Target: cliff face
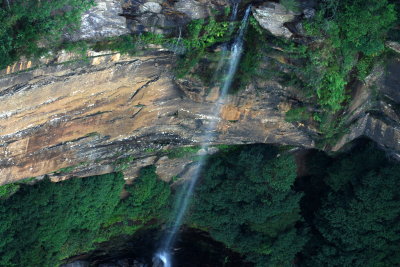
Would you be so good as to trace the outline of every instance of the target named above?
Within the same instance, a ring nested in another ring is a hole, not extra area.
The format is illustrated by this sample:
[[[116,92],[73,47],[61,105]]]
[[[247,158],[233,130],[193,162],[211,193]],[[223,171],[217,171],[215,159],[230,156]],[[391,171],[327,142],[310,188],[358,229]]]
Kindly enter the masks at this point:
[[[106,51],[101,53],[89,52],[87,61],[78,60],[68,53],[62,52],[51,61],[45,60],[38,62],[22,61],[0,72],[0,184],[10,183],[29,177],[36,177],[48,174],[55,180],[77,176],[81,177],[106,173],[118,170],[118,159],[129,159],[129,168],[125,170],[125,178],[134,178],[141,166],[156,164],[158,173],[163,180],[176,175],[183,176],[191,171],[191,160],[179,159],[169,160],[162,151],[177,147],[200,144],[207,126],[214,117],[212,110],[219,93],[217,88],[206,88],[197,79],[175,80],[173,66],[176,61],[173,53],[154,47],[138,56],[126,56]],[[302,101],[298,90],[283,86],[275,81],[255,79],[241,92],[229,96],[222,110],[215,133],[213,144],[271,143],[312,148],[318,134],[312,125],[285,122],[285,112]],[[128,32],[120,27],[125,21],[118,16],[120,11],[128,19],[126,28],[133,32],[150,31],[178,35],[182,25],[193,19],[208,16],[212,13],[212,9],[221,10],[228,4],[224,1],[208,1],[181,0],[172,5],[169,1],[139,3],[134,1],[122,1],[122,10],[119,1],[99,0],[98,5],[84,16],[85,22],[79,38],[100,38]],[[346,115],[349,130],[332,149],[340,150],[344,145],[361,136],[369,137],[397,155],[400,150],[398,78],[398,56],[394,56],[386,67],[377,68],[364,84],[357,87]],[[266,19],[260,24],[271,32],[271,21],[274,29],[282,29],[282,34],[289,31],[281,20]],[[313,12],[312,7],[305,5],[304,18]],[[100,24],[93,23],[101,15]],[[275,16],[279,18],[283,15],[278,12]],[[298,14],[289,14],[292,19]]]
[[[0,137],[1,142],[0,159],[0,184],[9,183],[25,178],[47,174],[69,166],[74,166],[81,172],[76,175],[83,176],[112,172],[115,158],[130,154],[135,158],[151,157],[152,151],[178,146],[199,144],[207,125],[214,116],[211,111],[218,92],[215,88],[206,95],[204,88],[196,88],[194,84],[183,86],[189,82],[180,81],[181,87],[174,81],[170,66],[174,61],[173,55],[167,52],[155,51],[145,55],[136,57],[122,56],[118,54],[104,55],[91,58],[89,63],[79,61],[66,64],[54,64],[20,73],[5,75],[1,78]],[[231,97],[223,107],[216,133],[214,144],[269,143],[289,144],[298,146],[313,147],[313,141],[305,132],[284,121],[284,114],[290,102],[289,97],[272,90],[264,90],[257,95],[253,88]]]
[[[354,92],[353,99],[347,111],[347,122],[349,126],[347,133],[341,138],[333,148],[334,151],[340,150],[346,144],[359,137],[367,137],[379,144],[384,149],[391,153],[394,158],[398,160],[400,159],[400,86],[400,56],[393,53],[385,62],[378,65],[375,68],[363,84],[359,84]]]

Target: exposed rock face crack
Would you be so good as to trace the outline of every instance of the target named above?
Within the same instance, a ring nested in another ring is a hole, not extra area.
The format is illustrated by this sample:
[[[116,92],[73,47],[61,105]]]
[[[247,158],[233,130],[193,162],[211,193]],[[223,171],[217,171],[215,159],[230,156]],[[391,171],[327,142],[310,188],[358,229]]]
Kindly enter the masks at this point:
[[[160,76],[156,76],[155,78],[149,81],[148,81],[143,85],[137,89],[131,97],[130,99],[132,100],[141,90],[147,87],[151,84],[159,80],[160,78]]]

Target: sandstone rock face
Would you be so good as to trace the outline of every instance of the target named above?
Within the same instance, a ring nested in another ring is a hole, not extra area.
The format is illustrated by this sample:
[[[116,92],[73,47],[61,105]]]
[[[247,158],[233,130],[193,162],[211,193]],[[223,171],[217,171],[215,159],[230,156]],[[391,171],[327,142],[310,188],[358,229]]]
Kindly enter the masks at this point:
[[[101,39],[101,38],[117,36],[129,33],[129,31],[126,26],[126,19],[120,15],[122,12],[122,8],[120,0],[96,0],[96,5],[89,10],[83,15],[81,25],[79,32],[66,36],[67,39],[73,41],[89,39]]]
[[[281,37],[290,38],[292,34],[284,25],[284,23],[290,22],[294,20],[296,15],[298,15],[293,12],[288,10],[280,4],[272,2],[269,2],[264,5],[259,7],[253,8],[253,14],[256,20],[259,22],[261,27],[271,32],[273,35]]]
[[[67,64],[53,64],[19,73],[0,76],[0,179],[0,184],[14,182],[24,178],[38,176],[55,172],[54,179],[68,178],[60,169],[71,166],[68,176],[74,175],[81,177],[109,172],[115,169],[116,159],[131,155],[136,160],[131,164],[141,166],[155,163],[158,158],[144,159],[154,156],[151,151],[157,151],[183,145],[198,145],[212,119],[219,119],[213,144],[276,143],[307,147],[313,147],[314,144],[308,133],[284,121],[285,112],[281,107],[288,102],[288,97],[269,88],[259,93],[250,88],[236,95],[229,97],[222,109],[221,118],[216,118],[212,112],[213,102],[207,99],[206,89],[198,90],[198,97],[189,97],[195,88],[184,86],[184,81],[178,84],[174,81],[171,68],[174,58],[171,53],[154,51],[144,55],[135,57],[123,56],[117,54],[93,56],[88,62],[74,62]],[[132,169],[132,179],[136,175]],[[142,159],[144,164],[136,162]]]
[[[381,147],[390,152],[396,157],[400,159],[400,72],[400,57],[398,56],[386,62],[385,66],[378,66],[367,79],[366,83],[358,87],[348,111],[348,124],[350,125],[348,133],[345,134],[334,147],[333,150],[339,150],[347,143],[359,137],[367,137],[378,143]]]

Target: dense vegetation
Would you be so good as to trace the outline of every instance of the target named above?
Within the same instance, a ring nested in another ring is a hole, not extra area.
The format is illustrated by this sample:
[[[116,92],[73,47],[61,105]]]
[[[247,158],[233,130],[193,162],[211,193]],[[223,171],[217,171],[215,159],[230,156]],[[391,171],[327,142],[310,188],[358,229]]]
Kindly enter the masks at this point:
[[[224,41],[228,41],[232,33],[229,29],[229,23],[225,21],[217,22],[214,16],[207,21],[203,19],[195,20],[188,24],[186,34],[182,42],[185,48],[186,52],[183,56],[181,56],[177,63],[177,77],[181,78],[191,72],[193,68],[197,65],[202,58],[206,57],[206,49],[216,44]],[[198,75],[201,80],[213,80],[207,73],[203,73]]]
[[[193,205],[187,217],[187,225],[209,232],[211,237],[244,256],[246,260],[258,266],[284,267],[296,264],[300,266],[350,266],[381,267],[400,266],[400,195],[397,188],[400,180],[400,166],[387,159],[386,155],[371,144],[362,144],[347,154],[331,157],[314,151],[307,164],[308,175],[296,178],[296,166],[293,154],[269,146],[257,145],[227,148],[209,158],[193,200]],[[132,185],[125,185],[120,173],[54,183],[45,180],[30,186],[23,183],[0,186],[0,266],[55,266],[68,257],[95,249],[99,243],[120,235],[132,235],[147,227],[158,227],[166,220],[171,196],[170,185],[158,179],[153,165],[142,169],[140,176]],[[315,105],[312,112],[306,106],[291,110],[286,114],[289,122],[313,120],[326,140],[336,137],[345,128],[340,118],[349,98],[352,82],[364,80],[374,64],[385,53],[384,42],[388,32],[397,18],[393,0],[325,0],[319,2],[317,16],[303,23],[307,42],[290,42],[267,35],[253,18],[246,36],[246,47],[235,82],[235,88],[243,88],[255,77],[267,79],[274,74],[283,84],[301,87]],[[4,1],[0,14],[0,69],[12,63],[22,56],[37,57],[44,55],[48,48],[56,45],[67,50],[85,54],[89,43],[59,44],[61,32],[67,28],[72,29],[78,25],[80,14],[94,3],[85,0],[29,1]],[[176,70],[178,78],[199,71],[202,79],[210,81],[218,58],[211,49],[231,38],[232,30],[225,17],[191,21],[185,29],[181,40],[150,33],[134,36],[128,35],[109,39],[90,45],[95,50],[107,49],[132,54],[138,51],[137,47],[152,43],[185,50],[179,57]],[[170,158],[186,157],[197,151],[198,147],[186,147],[167,151]],[[115,169],[122,172],[135,158],[128,157],[115,161]],[[280,1],[291,11],[299,7],[294,0]],[[280,56],[288,60],[285,73],[275,59]],[[270,69],[269,73],[260,71],[263,61],[267,56]],[[207,71],[199,65],[202,60],[211,66]],[[281,52],[274,50],[272,46],[280,47]],[[60,168],[59,173],[71,171]]]
[[[344,131],[344,126],[342,122],[344,118],[339,116],[349,98],[352,83],[356,80],[363,81],[371,70],[373,65],[384,53],[384,42],[389,31],[393,26],[397,18],[394,4],[390,4],[388,0],[378,1],[351,0],[347,1],[328,0],[320,2],[318,12],[313,19],[304,23],[304,30],[312,41],[306,46],[301,43],[286,50],[295,58],[299,58],[304,60],[301,67],[295,70],[296,78],[301,81],[301,86],[309,91],[311,96],[315,98],[320,110],[309,116],[317,123],[324,138],[328,142]]]
[[[130,194],[126,199],[120,199],[120,195],[124,185],[124,181],[121,174],[110,174],[80,179],[73,179],[55,184],[47,180],[37,183],[32,186],[21,185],[19,191],[8,198],[0,200],[0,266],[57,266],[62,259],[94,249],[97,243],[108,240],[114,236],[125,234],[132,234],[145,227],[156,227],[153,220],[153,225],[148,222],[154,219],[162,219],[163,207],[168,204],[170,191],[168,185],[158,179],[154,172],[154,167],[149,167],[142,170],[141,175],[131,186],[125,188]]]
[[[400,194],[397,188],[400,182],[400,165],[387,160],[384,153],[378,150],[370,144],[358,148],[351,153],[343,155],[333,160],[325,157],[318,153],[312,161],[313,171],[310,183],[305,183],[310,196],[304,201],[302,209],[308,214],[307,221],[312,227],[312,238],[304,251],[304,266],[362,266],[371,267],[398,266],[400,262],[400,254],[398,253],[400,246]],[[322,178],[324,183],[318,186],[318,180]]]
[[[362,143],[349,152],[331,158],[321,152],[311,151],[302,163],[306,176],[296,177],[297,167],[292,153],[265,145],[255,145],[226,147],[208,159],[186,219],[187,226],[208,232],[213,239],[223,243],[226,248],[243,255],[246,261],[257,266],[292,266],[293,262],[305,267],[324,266],[396,266],[400,264],[398,249],[400,245],[400,196],[397,189],[400,179],[400,166],[389,160],[385,154],[370,143]],[[125,185],[120,173],[53,183],[47,180],[30,185],[23,183],[12,186],[0,187],[11,194],[0,197],[0,266],[54,266],[68,257],[93,250],[104,242],[119,236],[134,235],[145,229],[158,229],[171,213],[171,194],[170,185],[158,179],[154,165],[141,169],[140,177],[130,185]],[[222,264],[234,264],[228,256],[218,262]],[[203,240],[202,251],[207,250]],[[225,250],[224,255],[232,255]]]
[[[0,69],[4,68],[18,60],[21,56],[25,56],[29,58],[42,56],[47,52],[49,48],[53,47],[60,43],[62,32],[72,31],[79,26],[82,13],[95,3],[91,0],[54,0],[50,1],[30,0],[28,1],[22,0],[3,1],[3,6],[0,10]]]
[[[277,79],[281,84],[298,88],[309,99],[310,107],[291,111],[288,115],[288,121],[292,122],[296,121],[316,125],[321,135],[322,144],[332,144],[345,130],[344,122],[346,118],[343,113],[350,99],[351,92],[357,82],[363,82],[372,69],[373,65],[384,58],[387,53],[384,44],[389,32],[395,28],[395,22],[399,23],[396,11],[395,1],[386,0],[382,1],[365,1],[361,0],[351,1],[326,0],[318,1],[316,15],[310,19],[304,19],[302,23],[304,30],[299,32],[301,36],[289,41],[271,35],[260,27],[254,19],[250,21],[250,26],[246,36],[246,46],[250,48],[245,50],[237,76],[234,90],[244,88],[253,78],[264,79]],[[295,0],[286,1],[279,1],[292,10],[298,7]],[[262,64],[268,65],[263,69]],[[397,10],[400,5],[397,1]]]
[[[276,150],[269,146],[249,146],[243,149],[234,149],[210,158],[209,163],[203,174],[203,178],[197,190],[192,212],[189,218],[194,226],[210,232],[211,236],[233,250],[245,255],[247,260],[255,263],[259,266],[291,266],[296,254],[300,251],[307,240],[307,236],[295,227],[295,224],[301,221],[299,201],[302,196],[301,192],[297,193],[291,188],[296,177],[296,166],[293,156],[284,154],[276,158]]]
[[[377,149],[375,145],[363,143],[349,153],[332,158],[318,152],[312,152],[306,165],[309,170],[309,175],[299,178],[294,186],[296,175],[296,166],[292,155],[284,153],[276,158],[276,149],[266,146],[251,146],[229,150],[210,158],[197,191],[193,207],[188,219],[194,227],[208,231],[214,239],[224,243],[227,247],[244,255],[247,260],[259,266],[290,266],[294,260],[301,266],[397,266],[400,262],[398,251],[400,244],[400,196],[396,186],[400,181],[400,166],[388,160],[384,152]]]
[[[313,70],[312,77],[308,77],[308,81],[314,90],[316,90],[319,102],[323,106],[328,108],[333,111],[337,111],[341,109],[341,105],[346,99],[345,85],[351,80],[351,71],[356,70],[359,79],[364,79],[374,58],[380,55],[384,50],[384,42],[387,33],[396,20],[395,6],[386,0],[378,1],[371,0],[367,1],[362,0],[336,1],[331,1],[333,0],[320,3],[320,9],[313,21],[305,25],[307,33],[314,38],[322,39],[323,43],[308,50],[310,74]],[[318,74],[317,78],[314,73]]]

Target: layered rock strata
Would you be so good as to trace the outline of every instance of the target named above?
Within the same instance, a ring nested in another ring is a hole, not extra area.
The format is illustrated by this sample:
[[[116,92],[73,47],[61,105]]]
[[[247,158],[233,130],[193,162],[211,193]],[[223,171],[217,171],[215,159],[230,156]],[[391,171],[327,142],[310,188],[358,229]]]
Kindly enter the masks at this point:
[[[152,151],[167,149],[178,146],[199,144],[206,128],[212,119],[219,119],[214,144],[272,143],[287,144],[298,146],[313,147],[313,142],[307,133],[284,121],[285,111],[284,106],[290,105],[290,99],[271,90],[267,90],[257,93],[251,88],[235,96],[230,96],[222,111],[221,118],[216,118],[212,112],[213,100],[204,90],[195,91],[195,87],[185,87],[182,80],[179,87],[174,80],[171,65],[174,60],[172,53],[157,51],[145,55],[133,57],[116,54],[102,55],[91,58],[87,61],[74,61],[61,64],[53,64],[19,73],[3,75],[0,80],[0,183],[5,184],[29,177],[36,177],[58,171],[60,176],[68,166],[78,177],[105,173],[115,170],[115,159],[131,155],[136,159],[153,156]]]

